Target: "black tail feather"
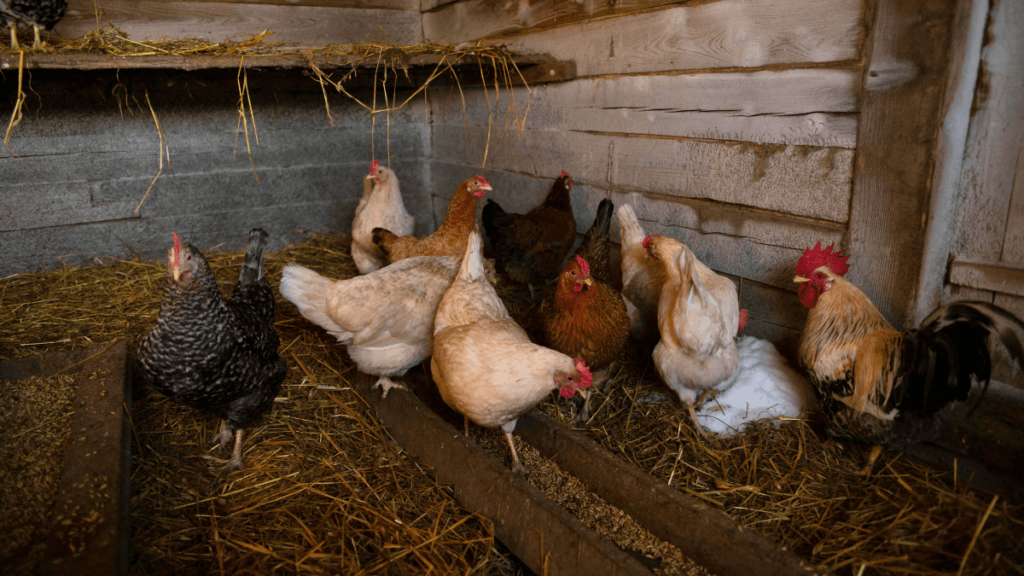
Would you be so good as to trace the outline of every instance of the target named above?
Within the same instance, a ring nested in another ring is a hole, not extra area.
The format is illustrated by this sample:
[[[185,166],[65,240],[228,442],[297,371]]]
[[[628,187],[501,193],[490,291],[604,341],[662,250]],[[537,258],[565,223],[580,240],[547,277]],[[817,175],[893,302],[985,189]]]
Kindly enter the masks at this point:
[[[507,214],[501,206],[492,199],[488,199],[482,211],[481,218],[486,235],[494,241],[498,236],[500,228],[507,224]]]
[[[372,230],[371,242],[375,245],[387,256],[388,252],[384,244],[388,235],[394,236],[394,233],[384,228],[377,227]]]
[[[239,281],[239,285],[259,284],[263,278],[263,262],[264,254],[269,234],[260,228],[254,228],[249,232],[248,245],[240,272]]]

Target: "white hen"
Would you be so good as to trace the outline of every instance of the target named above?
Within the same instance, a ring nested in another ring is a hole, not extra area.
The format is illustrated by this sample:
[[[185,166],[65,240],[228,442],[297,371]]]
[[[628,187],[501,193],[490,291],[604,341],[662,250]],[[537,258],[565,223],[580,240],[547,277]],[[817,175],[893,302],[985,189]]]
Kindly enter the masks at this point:
[[[666,275],[664,266],[659,262],[651,258],[646,248],[646,236],[631,206],[624,203],[618,208],[616,213],[620,229],[622,250],[621,263],[623,288],[622,293],[630,323],[630,332],[637,340],[645,345],[653,346],[659,338],[658,327],[658,304]]]
[[[528,411],[554,390],[559,388],[563,397],[569,397],[589,386],[593,377],[583,362],[531,342],[523,329],[513,321],[494,289],[485,279],[480,234],[472,231],[458,276],[441,301],[434,324],[434,352],[431,362],[431,371],[442,397],[447,404],[480,426],[491,428],[501,427],[510,443],[515,472],[526,472],[517,456],[511,435],[519,416]]]
[[[303,316],[326,330],[347,347],[350,356],[363,372],[381,377],[374,386],[383,386],[385,396],[392,387],[403,387],[391,381],[390,376],[400,376],[429,357],[433,350],[434,317],[440,300],[454,279],[462,256],[418,257],[406,259],[366,275],[342,281],[334,281],[306,268],[292,264],[284,266],[280,290],[282,295],[297,306]]]
[[[661,294],[658,311],[658,323],[661,339],[653,351],[653,359],[658,373],[687,406],[696,429],[701,435],[705,434],[695,414],[694,405],[699,393],[716,387],[731,376],[738,364],[738,352],[735,339],[739,327],[740,315],[736,288],[729,279],[718,275],[697,259],[689,248],[672,238],[653,236],[648,241],[648,247],[664,265],[666,278]]]
[[[387,258],[372,241],[372,230],[378,227],[385,228],[400,236],[413,234],[414,228],[414,217],[407,212],[403,202],[398,179],[394,171],[373,161],[370,172],[364,179],[364,192],[355,212],[355,217],[352,224],[352,256],[360,273],[365,274],[378,270],[388,264]]]

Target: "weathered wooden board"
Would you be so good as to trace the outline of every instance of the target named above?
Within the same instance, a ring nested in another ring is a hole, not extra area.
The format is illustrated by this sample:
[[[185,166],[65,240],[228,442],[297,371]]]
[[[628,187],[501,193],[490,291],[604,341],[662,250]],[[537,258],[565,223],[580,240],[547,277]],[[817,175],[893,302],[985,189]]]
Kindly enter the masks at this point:
[[[293,43],[305,46],[371,41],[383,41],[390,44],[418,44],[422,39],[421,14],[415,10],[354,9],[312,6],[147,0],[99,0],[101,23],[109,20],[133,40],[140,41],[170,38],[199,38],[211,41],[240,40],[268,29],[276,33],[266,41]],[[75,0],[69,7],[65,17],[53,30],[62,39],[76,38],[96,29],[97,21],[92,0]]]
[[[1022,138],[1016,169],[1010,204],[1006,224],[1006,230],[1002,250],[1001,261],[1008,264],[1024,266],[1024,138]]]
[[[917,292],[924,230],[941,104],[944,93],[956,3],[939,0],[879,0],[867,42],[869,63],[865,77],[858,131],[857,163],[854,169],[852,200],[850,204],[850,241],[847,246],[852,257],[848,279],[864,291],[881,312],[898,328],[910,328]]]
[[[201,2],[237,3],[246,4],[277,5],[302,6],[315,6],[341,8],[376,9],[411,10],[420,11],[420,0],[195,0]],[[77,6],[88,5],[92,0],[69,0],[67,4]]]
[[[490,114],[502,127],[509,112],[522,116],[530,105],[526,125],[535,128],[553,127],[577,131],[674,136],[705,139],[849,148],[855,148],[857,99],[861,72],[852,68],[826,69],[822,68],[775,71],[628,76],[584,79],[515,90],[513,95],[500,94],[496,104],[494,90],[487,92],[493,106],[489,109],[482,90],[447,91],[435,99],[434,116],[447,123],[486,126]]]
[[[579,76],[720,68],[759,67],[782,64],[797,65],[810,63],[851,61],[859,57],[862,26],[862,2],[858,0],[794,0],[745,2],[741,0],[720,0],[615,18],[609,18],[554,28],[503,39],[503,43],[513,51],[548,53],[558,60],[574,60]],[[459,42],[481,37],[470,23],[468,37],[458,30],[428,29],[426,39],[436,41]],[[441,10],[460,10],[460,3]],[[424,18],[440,17],[428,12]]]
[[[952,250],[953,256],[971,261],[1000,262],[1007,227],[1007,215],[1011,200],[1024,134],[1024,81],[1024,35],[1019,33],[1024,27],[1024,3],[1001,1],[991,3],[986,34],[987,40],[982,52],[982,62],[963,164],[960,194],[962,201],[959,224]]]
[[[959,260],[955,260],[950,266],[949,275],[949,281],[954,284],[984,290],[1019,296],[1024,296],[1024,267],[998,263],[976,263]]]
[[[439,160],[456,160],[469,164],[483,163],[485,150],[488,168],[544,176],[557,174],[564,168],[580,183],[629,191],[649,192],[687,198],[713,200],[843,223],[848,219],[853,152],[847,149],[799,147],[665,138],[629,137],[550,130],[525,130],[520,137],[512,128],[506,132],[495,126],[488,141],[488,128],[448,124],[434,128],[434,157]]]
[[[407,454],[424,464],[440,484],[451,485],[456,498],[465,509],[488,518],[493,522],[496,536],[535,573],[578,575],[640,576],[653,574],[634,558],[588,528],[566,511],[442,419],[413,394],[405,391],[393,391],[384,400],[372,387],[377,378],[358,373],[354,387]]]

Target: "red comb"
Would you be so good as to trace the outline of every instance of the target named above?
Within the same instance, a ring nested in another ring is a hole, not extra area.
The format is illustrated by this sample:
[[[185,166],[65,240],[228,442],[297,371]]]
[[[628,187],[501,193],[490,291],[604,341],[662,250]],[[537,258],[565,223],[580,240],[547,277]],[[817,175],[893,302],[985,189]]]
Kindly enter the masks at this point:
[[[370,174],[373,174],[379,166],[380,162],[375,160],[371,163]]]
[[[648,236],[644,238],[642,242],[642,246],[646,249],[648,248],[648,245],[651,239],[656,237],[660,237],[662,235],[658,234],[654,234]]]
[[[740,309],[739,316],[739,323],[738,330],[743,330],[746,326],[748,322],[748,309]]]
[[[182,244],[180,239],[176,233],[172,232],[172,236],[174,241],[174,261],[173,265],[176,267],[180,266],[180,253],[182,248]]]
[[[833,252],[834,243],[825,249],[822,249],[820,241],[812,248],[807,248],[797,264],[796,271],[799,276],[809,277],[813,271],[822,266],[826,266],[835,274],[842,276],[848,271],[849,266],[845,261],[851,256],[847,255],[843,255],[842,251],[837,251]]]
[[[489,187],[489,183],[486,178],[485,178],[481,175],[477,175],[476,177],[480,182],[483,185],[488,185]]]
[[[580,386],[583,388],[587,388],[591,386],[593,378],[592,373],[583,360],[579,359],[573,359],[575,367],[580,374]]]
[[[561,174],[560,175],[561,177],[570,176],[570,175],[567,171],[563,170],[561,170]]]
[[[590,276],[590,270],[588,262],[583,258],[577,254],[576,260],[580,268],[581,272],[583,276]]]

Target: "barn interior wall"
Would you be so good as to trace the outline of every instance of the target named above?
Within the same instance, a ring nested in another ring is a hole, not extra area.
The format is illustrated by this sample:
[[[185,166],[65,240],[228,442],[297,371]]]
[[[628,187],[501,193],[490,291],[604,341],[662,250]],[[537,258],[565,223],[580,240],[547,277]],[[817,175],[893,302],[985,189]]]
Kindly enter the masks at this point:
[[[329,94],[334,126],[329,122],[320,86],[297,71],[252,71],[247,74],[252,112],[248,119],[252,164],[247,153],[245,131],[239,127],[237,74],[220,71],[198,72],[155,71],[34,72],[23,119],[11,134],[10,151],[0,151],[0,252],[0,276],[56,266],[62,261],[76,266],[102,256],[159,258],[166,252],[172,231],[201,248],[240,249],[250,227],[263,226],[272,236],[272,250],[300,237],[298,231],[347,233],[373,154],[400,172],[407,208],[418,217],[417,232],[424,233],[434,228],[430,207],[429,134],[422,101],[414,101],[391,118],[390,138],[386,122],[378,122],[373,133],[369,114],[341,94]],[[149,107],[151,103],[165,135],[170,158],[164,157],[162,171],[147,195],[146,191],[158,171],[160,138]],[[13,103],[15,86],[5,81],[5,100]]]

